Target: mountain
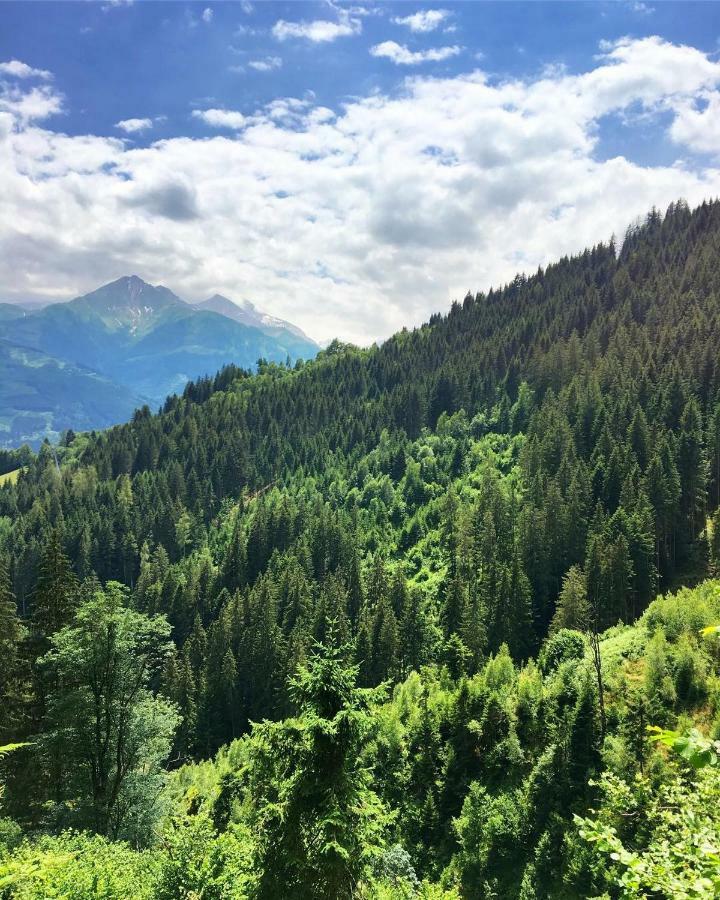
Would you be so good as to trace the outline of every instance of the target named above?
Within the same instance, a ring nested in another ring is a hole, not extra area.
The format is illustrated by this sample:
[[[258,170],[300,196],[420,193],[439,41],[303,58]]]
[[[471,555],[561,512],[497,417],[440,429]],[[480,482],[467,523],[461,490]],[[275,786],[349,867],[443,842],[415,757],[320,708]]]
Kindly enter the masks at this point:
[[[187,314],[187,305],[168,288],[150,285],[136,275],[120,278],[64,305],[73,313],[89,320],[101,322],[107,331],[131,340],[151,332],[154,327],[170,318],[181,317]]]
[[[2,323],[16,319],[21,318],[26,314],[26,310],[17,305],[8,303],[0,303],[0,323]]]
[[[256,375],[232,365],[189,384],[156,414],[142,409],[123,425],[77,438],[54,455],[44,448],[0,488],[0,604],[3,674],[0,743],[32,742],[3,764],[4,876],[19,896],[40,897],[107,883],[110,897],[136,896],[127,872],[152,900],[211,890],[234,898],[327,897],[539,898],[716,896],[720,835],[720,655],[718,646],[720,538],[720,201],[652,212],[617,245],[612,240],[452,305],[447,313],[366,350],[334,342],[304,367],[266,366]],[[118,775],[115,793],[100,790],[90,760]]]
[[[253,303],[247,300],[237,303],[219,294],[216,294],[206,300],[196,304],[195,308],[200,310],[216,312],[241,324],[253,327],[301,351],[305,350],[304,358],[310,358],[319,350],[319,345],[306,335],[300,328],[285,320],[272,316],[257,309]],[[308,355],[307,350],[313,351]]]
[[[8,304],[0,304],[3,340],[18,347],[30,348],[55,360],[64,362],[80,371],[93,370],[98,394],[91,407],[81,412],[69,393],[66,408],[61,401],[52,404],[53,414],[47,421],[47,434],[67,428],[103,427],[117,421],[118,397],[145,398],[145,402],[160,404],[168,394],[181,390],[189,380],[214,372],[228,362],[252,370],[260,357],[272,362],[312,358],[319,348],[294,327],[258,313],[244,321],[234,316],[235,304],[224,305],[225,312],[188,304],[167,288],[146,283],[137,276],[126,276],[69,302],[52,304],[37,311],[20,310]],[[29,384],[40,395],[45,385],[28,360],[24,374],[17,362],[24,357],[19,354],[12,369],[18,380],[5,385],[5,399],[0,414],[18,416]],[[35,427],[20,437],[38,442]],[[103,409],[103,396],[107,397],[107,409]],[[15,429],[11,441],[21,434]]]
[[[286,331],[281,337],[274,337],[257,328],[237,323],[218,313],[200,310],[189,315],[173,310],[173,314],[166,316],[128,348],[120,363],[109,369],[118,380],[122,379],[126,366],[132,373],[132,383],[135,388],[159,400],[171,393],[181,391],[185,384],[200,373],[214,373],[230,360],[242,368],[253,369],[258,359],[262,358],[272,362],[284,362],[288,359],[313,358],[318,348],[306,341],[297,341]]]
[[[128,419],[135,408],[145,403],[146,399],[90,369],[52,357],[33,349],[19,346],[0,339],[0,447],[16,447],[24,443],[37,446],[45,437],[56,441],[63,429],[83,430],[105,428]]]

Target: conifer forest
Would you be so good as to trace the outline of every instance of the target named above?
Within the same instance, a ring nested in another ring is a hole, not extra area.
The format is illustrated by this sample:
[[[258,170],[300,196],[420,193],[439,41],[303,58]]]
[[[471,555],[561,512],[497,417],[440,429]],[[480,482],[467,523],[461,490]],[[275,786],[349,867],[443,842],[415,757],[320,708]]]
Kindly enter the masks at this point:
[[[0,479],[0,898],[120,898],[230,900],[411,900],[569,900],[573,898],[710,898],[720,895],[720,577],[720,202],[654,211],[624,236],[452,305],[450,311],[367,350],[335,341],[308,363],[259,362],[256,373],[232,366],[190,383],[156,412],[140,407],[128,423],[100,432],[64,433],[60,446],[0,452]]]

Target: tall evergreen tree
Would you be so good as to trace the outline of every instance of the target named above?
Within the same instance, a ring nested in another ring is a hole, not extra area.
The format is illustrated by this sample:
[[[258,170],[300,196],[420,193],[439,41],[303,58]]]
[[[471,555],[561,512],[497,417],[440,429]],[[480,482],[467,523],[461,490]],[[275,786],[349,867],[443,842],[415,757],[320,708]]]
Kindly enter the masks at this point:
[[[268,723],[255,727],[250,774],[254,810],[252,815],[258,838],[259,898],[297,897],[301,900],[321,900],[328,897],[350,900],[381,845],[385,813],[379,800],[370,787],[370,774],[363,764],[361,751],[371,737],[374,725],[368,707],[374,695],[355,686],[356,670],[345,663],[346,649],[319,646],[291,684],[291,694],[299,712],[297,718],[275,724]]]

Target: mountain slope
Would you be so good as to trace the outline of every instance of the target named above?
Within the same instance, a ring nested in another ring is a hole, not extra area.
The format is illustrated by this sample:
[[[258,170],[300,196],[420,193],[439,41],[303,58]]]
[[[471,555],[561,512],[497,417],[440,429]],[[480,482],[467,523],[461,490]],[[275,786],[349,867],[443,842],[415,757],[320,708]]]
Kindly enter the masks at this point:
[[[83,430],[108,427],[129,418],[136,407],[142,405],[144,399],[94,371],[49,356],[39,351],[0,340],[0,447],[15,447],[27,442],[35,446],[44,439],[56,440],[64,429]]]
[[[264,364],[255,375],[232,366],[190,384],[156,415],[141,409],[130,422],[60,449],[61,472],[46,450],[0,496],[0,556],[8,555],[18,603],[31,611],[44,573],[65,553],[77,577],[124,583],[129,612],[167,617],[175,647],[156,685],[182,712],[171,759],[203,759],[264,720],[296,719],[262,727],[265,743],[234,745],[242,774],[218,785],[206,830],[211,847],[240,833],[263,835],[257,852],[272,854],[260,820],[274,829],[287,820],[267,798],[293,798],[297,765],[310,767],[312,794],[322,804],[325,770],[315,755],[340,721],[356,721],[371,696],[353,690],[395,684],[391,711],[379,712],[354,763],[373,759],[375,787],[395,815],[391,822],[378,815],[392,870],[446,882],[453,898],[601,896],[604,868],[581,850],[571,815],[597,808],[592,780],[605,765],[629,780],[604,810],[613,823],[626,795],[638,811],[667,770],[642,739],[650,722],[671,726],[686,712],[708,733],[720,734],[717,645],[703,645],[699,629],[718,620],[717,585],[701,589],[692,600],[654,600],[660,591],[697,583],[720,567],[720,202],[690,210],[681,202],[629,232],[621,249],[607,243],[452,306],[449,313],[366,351],[335,343],[302,367]],[[48,782],[9,791],[24,817],[59,797],[84,827],[74,783],[48,775]],[[327,646],[333,703],[313,676],[291,677],[312,659],[318,641]],[[77,600],[69,577],[50,593],[63,611]],[[36,723],[20,717],[21,725],[0,740],[31,736]],[[333,717],[355,698],[349,717],[320,722],[328,708]],[[600,664],[588,646],[605,631]],[[263,856],[245,853],[262,875]],[[581,879],[569,894],[564,876]]]
[[[2,323],[16,319],[21,318],[26,314],[25,310],[14,304],[4,303],[0,303],[0,323]]]
[[[251,302],[246,300],[239,304],[219,294],[215,294],[210,298],[194,306],[199,310],[215,312],[240,323],[255,328],[276,339],[287,348],[291,356],[308,359],[313,357],[320,347],[299,328],[291,323],[258,310]]]
[[[125,380],[125,370],[132,372],[132,383],[134,388],[157,399],[164,398],[170,393],[181,392],[187,382],[201,374],[214,373],[230,360],[239,367],[253,369],[259,358],[277,362],[298,358],[301,352],[311,356],[318,351],[306,342],[300,346],[295,342],[279,341],[258,328],[238,324],[215,312],[198,311],[190,315],[177,314],[173,309],[173,314],[157,324],[128,348],[121,361],[109,369],[117,380]]]
[[[312,357],[317,351],[317,346],[285,325],[261,329],[230,317],[188,305],[167,288],[149,285],[136,276],[121,278],[71,302],[54,304],[34,312],[21,311],[8,305],[0,305],[0,319],[3,323],[3,337],[12,344],[31,348],[74,366],[93,369],[103,377],[97,381],[98,397],[93,407],[97,412],[97,418],[77,416],[69,403],[64,421],[61,403],[54,406],[56,423],[60,428],[77,426],[81,419],[87,427],[104,427],[117,421],[118,396],[144,396],[157,405],[169,394],[182,389],[187,381],[212,372],[230,362],[245,368],[253,368],[260,357],[275,362]],[[17,365],[13,371],[19,376],[14,394],[12,381],[6,385],[6,405],[0,411],[22,410],[23,378]],[[107,408],[103,410],[102,393],[107,392]]]

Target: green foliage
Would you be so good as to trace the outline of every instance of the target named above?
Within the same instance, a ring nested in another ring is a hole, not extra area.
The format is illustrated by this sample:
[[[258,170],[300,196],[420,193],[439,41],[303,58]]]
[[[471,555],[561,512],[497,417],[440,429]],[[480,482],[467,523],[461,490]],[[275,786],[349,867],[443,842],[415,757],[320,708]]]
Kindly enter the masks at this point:
[[[720,813],[717,802],[720,785],[716,769],[707,769],[690,785],[673,774],[654,791],[642,781],[632,786],[611,775],[604,775],[599,785],[603,796],[603,808],[598,818],[576,818],[580,836],[592,845],[593,851],[589,864],[598,880],[622,898],[642,898],[655,895],[677,899],[716,897],[720,888]],[[620,821],[631,816],[632,828]]]
[[[651,733],[651,739],[669,748],[694,769],[702,769],[709,766],[720,766],[720,742],[705,739],[697,729],[693,729],[687,734],[682,734],[677,731],[666,729],[662,729],[656,726],[648,726]]]
[[[151,618],[126,607],[126,593],[121,585],[109,583],[104,591],[98,590],[78,608],[72,623],[51,636],[51,651],[39,662],[49,672],[48,723],[42,742],[50,770],[59,770],[56,792],[57,815],[112,837],[127,836],[140,841],[152,830],[156,813],[155,807],[163,779],[161,765],[170,752],[172,735],[179,721],[172,705],[148,691],[170,650],[168,623],[160,617]]]
[[[543,643],[538,659],[538,663],[541,669],[546,673],[552,672],[563,662],[584,658],[587,651],[587,643],[585,637],[580,632],[563,628],[555,633]]]
[[[205,900],[246,900],[254,891],[256,878],[252,870],[252,856],[253,846],[246,829],[234,824],[218,835],[207,815],[201,814],[170,821],[163,836],[163,852],[159,859],[157,883],[152,894],[153,900],[172,900],[201,897]]]
[[[491,879],[502,879],[517,874],[517,847],[523,840],[522,798],[520,794],[502,794],[497,797],[488,796],[486,790],[477,783],[473,783],[464,802],[462,812],[455,825],[460,846],[455,863],[458,868],[463,898],[483,898],[487,895],[486,886]]]
[[[320,646],[292,682],[292,698],[298,709],[298,716],[285,722],[255,726],[250,751],[249,776],[253,810],[250,816],[251,827],[258,838],[257,857],[258,875],[257,898],[274,898],[285,895],[318,900],[325,897],[350,898],[380,849],[386,816],[379,798],[370,787],[370,773],[360,756],[374,726],[368,707],[374,695],[355,686],[356,670],[343,662],[347,649]]]
[[[101,897],[105,900],[151,900],[154,896],[154,884],[158,869],[158,857],[150,852],[139,853],[120,843],[111,842],[101,837],[69,832],[56,837],[44,837],[35,842],[25,842],[10,855],[4,854],[0,848],[0,897],[16,900],[44,900],[51,897],[60,900],[85,900]]]

